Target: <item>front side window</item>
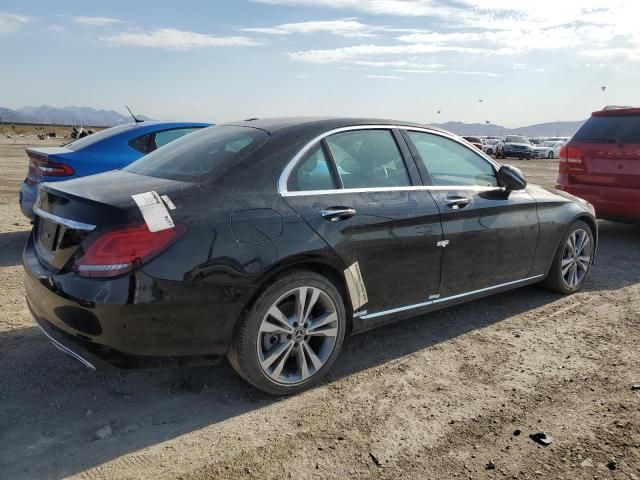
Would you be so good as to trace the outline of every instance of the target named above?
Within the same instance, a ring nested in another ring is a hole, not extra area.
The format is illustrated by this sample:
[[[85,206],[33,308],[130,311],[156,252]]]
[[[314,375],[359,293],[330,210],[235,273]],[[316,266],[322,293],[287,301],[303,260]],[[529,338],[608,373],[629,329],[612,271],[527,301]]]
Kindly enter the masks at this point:
[[[326,141],[334,160],[344,188],[372,188],[406,186],[411,186],[410,177],[400,151],[391,131],[387,130],[354,130],[327,136]]]
[[[288,191],[303,191],[328,190],[337,188],[330,170],[329,164],[325,155],[321,144],[318,144],[306,155],[303,161],[298,164],[289,177],[287,188]]]
[[[123,169],[132,173],[175,180],[192,181],[199,181],[227,165],[241,160],[254,152],[269,140],[269,136],[265,131],[248,127],[224,126],[216,126],[202,129],[188,136],[184,136],[130,164]]]
[[[448,138],[437,135],[422,132],[408,131],[408,135],[414,144],[424,165],[431,177],[434,185],[439,186],[496,186],[497,182],[493,166],[488,162],[469,148]]]

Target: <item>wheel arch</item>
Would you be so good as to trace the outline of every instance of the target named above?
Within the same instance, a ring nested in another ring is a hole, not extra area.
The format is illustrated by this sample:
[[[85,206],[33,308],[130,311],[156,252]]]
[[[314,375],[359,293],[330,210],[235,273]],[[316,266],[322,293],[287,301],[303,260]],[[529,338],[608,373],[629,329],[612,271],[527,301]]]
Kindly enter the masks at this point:
[[[569,226],[577,221],[584,221],[589,227],[592,233],[594,240],[595,245],[592,257],[592,264],[594,264],[598,246],[599,241],[598,236],[598,230],[597,223],[596,219],[591,216],[587,214],[581,214],[575,217]]]
[[[274,265],[261,275],[256,282],[257,287],[245,306],[243,311],[243,315],[246,313],[275,278],[297,270],[305,270],[313,272],[323,276],[333,283],[340,293],[343,299],[347,319],[346,332],[347,335],[351,332],[353,327],[352,323],[353,309],[349,293],[344,274],[344,268],[341,261],[337,258],[315,257],[302,256],[289,259]]]

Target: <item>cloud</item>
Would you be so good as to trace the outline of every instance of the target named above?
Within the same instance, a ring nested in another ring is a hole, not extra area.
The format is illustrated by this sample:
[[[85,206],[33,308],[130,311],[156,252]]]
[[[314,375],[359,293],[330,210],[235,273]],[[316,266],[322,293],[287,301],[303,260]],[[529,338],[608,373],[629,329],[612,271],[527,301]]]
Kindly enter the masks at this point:
[[[452,10],[448,7],[444,6],[433,0],[252,0],[259,3],[300,7],[324,7],[364,12],[369,14],[382,15],[407,16],[420,16],[443,15]]]
[[[220,36],[179,30],[171,28],[164,28],[155,30],[145,31],[123,32],[111,36],[103,37],[100,39],[113,45],[120,46],[131,46],[153,48],[161,48],[171,50],[186,50],[195,48],[212,47],[233,47],[254,46],[262,44],[246,36]]]
[[[402,80],[405,78],[403,77],[392,75],[383,75],[369,74],[371,75],[366,75],[365,78],[374,79],[396,80]]]
[[[13,33],[17,31],[22,28],[22,26],[33,21],[34,19],[28,16],[4,12],[0,12],[0,34],[8,34]]]
[[[117,24],[126,23],[123,21],[118,19],[107,17],[76,16],[72,17],[72,21],[79,24],[89,26],[109,26]]]
[[[280,35],[323,33],[328,33],[340,36],[357,38],[378,37],[380,33],[389,32],[406,32],[410,33],[420,31],[413,29],[392,28],[385,26],[370,25],[361,22],[354,18],[346,18],[342,19],[325,21],[308,21],[282,24],[269,27],[248,27],[238,28],[237,30],[245,32]]]
[[[364,24],[354,19],[340,19],[342,20],[324,21],[310,21],[294,23],[288,23],[270,27],[251,27],[237,29],[245,32],[280,35],[318,33],[330,33],[346,37],[375,37],[374,33],[375,27]]]
[[[326,8],[392,17],[430,17],[429,30],[416,29],[396,38],[400,42],[415,45],[430,45],[433,50],[447,51],[444,47],[475,48],[479,51],[490,50],[510,51],[515,54],[537,51],[569,51],[574,55],[624,61],[640,61],[640,29],[637,25],[637,19],[640,15],[640,3],[627,0],[609,0],[604,3],[600,0],[524,0],[520,2],[509,0],[266,0],[252,0],[259,3],[297,7]],[[375,30],[370,28],[365,33],[378,33],[392,29]]]
[[[46,27],[47,30],[52,32],[59,33],[65,32],[67,30],[65,26],[57,24],[53,24]]]
[[[443,52],[454,53],[492,55],[506,55],[514,52],[509,48],[493,49],[480,48],[461,46],[450,46],[431,44],[421,44],[397,45],[361,45],[328,49],[310,50],[294,52],[289,53],[290,57],[295,60],[312,63],[325,64],[345,62],[362,62],[368,57],[385,55],[390,56],[445,53]]]
[[[450,70],[431,70],[409,69],[396,69],[395,72],[404,73],[431,74],[450,74],[469,75],[478,76],[495,77],[499,77],[503,75],[501,75],[493,72],[479,71]]]

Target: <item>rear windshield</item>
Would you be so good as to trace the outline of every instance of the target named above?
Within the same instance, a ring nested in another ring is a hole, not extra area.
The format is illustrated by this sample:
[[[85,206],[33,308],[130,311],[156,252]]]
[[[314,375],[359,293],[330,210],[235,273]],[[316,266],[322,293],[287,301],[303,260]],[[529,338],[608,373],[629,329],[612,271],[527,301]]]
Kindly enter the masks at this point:
[[[130,124],[122,125],[105,129],[87,136],[74,141],[65,145],[65,148],[73,150],[79,150],[118,134],[120,134],[136,127],[135,122]]]
[[[591,117],[579,130],[575,135],[574,140],[582,142],[593,143],[623,143],[640,144],[640,116],[605,116],[601,117]]]
[[[195,182],[203,180],[217,168],[227,164],[232,164],[244,158],[255,151],[267,141],[269,136],[265,131],[248,127],[226,126],[215,126],[206,128],[178,139],[132,163],[122,170],[138,174],[175,180]]]

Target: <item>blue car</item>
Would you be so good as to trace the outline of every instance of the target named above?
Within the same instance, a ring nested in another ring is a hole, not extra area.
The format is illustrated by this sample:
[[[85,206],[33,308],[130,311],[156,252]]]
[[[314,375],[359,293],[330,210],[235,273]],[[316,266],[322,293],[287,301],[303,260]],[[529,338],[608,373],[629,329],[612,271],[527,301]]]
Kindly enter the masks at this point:
[[[31,147],[26,149],[29,160],[29,168],[27,176],[21,186],[19,200],[21,209],[24,215],[33,220],[33,207],[40,182],[53,182],[91,175],[123,167],[164,145],[187,134],[211,125],[206,123],[180,122],[153,122],[152,121],[128,124],[109,128],[59,147]]]

